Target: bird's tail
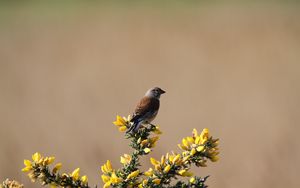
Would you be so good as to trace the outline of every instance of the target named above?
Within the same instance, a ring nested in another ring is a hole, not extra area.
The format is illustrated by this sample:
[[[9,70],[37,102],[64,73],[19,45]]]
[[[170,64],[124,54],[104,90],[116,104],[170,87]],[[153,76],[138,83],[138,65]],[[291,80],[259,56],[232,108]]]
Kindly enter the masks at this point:
[[[141,124],[141,122],[137,120],[138,121],[134,121],[132,125],[130,127],[126,132],[126,133],[137,132],[137,131],[139,128]]]

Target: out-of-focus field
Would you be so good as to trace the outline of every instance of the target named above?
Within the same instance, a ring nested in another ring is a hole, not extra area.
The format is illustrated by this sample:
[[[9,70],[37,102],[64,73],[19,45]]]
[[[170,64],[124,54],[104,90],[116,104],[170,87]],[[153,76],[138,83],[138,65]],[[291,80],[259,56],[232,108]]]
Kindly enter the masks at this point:
[[[300,152],[299,141],[300,99],[300,12],[298,3],[278,3],[212,4],[206,3],[162,5],[148,3],[136,4],[104,4],[98,3],[88,4],[62,4],[1,4],[0,15],[0,179],[14,178],[24,183],[27,188],[42,187],[38,184],[32,184],[21,170],[24,158],[30,158],[32,153],[39,151],[43,154],[56,156],[57,161],[64,163],[63,171],[70,171],[80,166],[82,174],[87,174],[91,184],[100,184],[100,166],[108,159],[112,160],[114,167],[119,167],[119,156],[132,151],[127,146],[128,142],[112,123],[117,114],[124,115],[131,114],[137,102],[147,89],[153,86],[160,86],[168,92],[162,98],[161,110],[155,122],[161,126],[163,134],[151,156],[158,157],[168,151],[176,150],[181,138],[190,134],[193,128],[200,130],[205,127],[211,130],[212,135],[221,139],[221,160],[217,163],[209,163],[209,167],[193,170],[200,175],[211,175],[207,183],[214,188],[283,188],[299,188]],[[145,169],[150,165],[148,156],[143,160]]]

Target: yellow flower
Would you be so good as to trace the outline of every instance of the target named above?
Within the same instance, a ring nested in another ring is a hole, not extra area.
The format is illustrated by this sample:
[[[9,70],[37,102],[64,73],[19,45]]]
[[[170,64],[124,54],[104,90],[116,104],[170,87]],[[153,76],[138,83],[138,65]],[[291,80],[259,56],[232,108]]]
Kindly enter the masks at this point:
[[[165,157],[168,161],[169,159],[169,153],[167,153]]]
[[[150,152],[152,150],[148,148],[145,148],[144,151],[146,154]]]
[[[185,177],[189,177],[193,176],[193,173],[191,172],[187,172],[189,171],[186,172],[182,175]]]
[[[129,122],[131,118],[131,116],[128,116],[128,118],[122,117],[118,115],[117,116],[117,120],[113,122],[113,124],[119,127],[119,131],[122,132],[126,131],[129,124]]]
[[[133,178],[134,178],[139,175],[139,172],[141,171],[137,170],[133,172],[132,172],[127,176],[127,180]]]
[[[32,158],[35,163],[39,163],[41,158],[41,154],[37,152],[36,153],[32,155]]]
[[[87,184],[88,180],[88,177],[85,175],[81,177],[81,180],[83,184]]]
[[[130,163],[131,159],[132,159],[130,155],[126,154],[125,153],[123,158],[123,156],[119,157],[121,158],[120,161],[123,165],[128,165]]]
[[[183,157],[182,161],[185,162],[190,158],[189,154],[188,156]]]
[[[162,166],[165,162],[165,158],[164,154],[161,158],[161,160],[160,164],[162,164]]]
[[[112,182],[110,181],[109,181],[105,183],[103,187],[103,188],[107,188],[110,187],[110,186]]]
[[[180,175],[184,177],[189,177],[193,175],[193,173],[186,171],[188,170],[182,169],[184,170],[181,170],[177,173]]]
[[[55,157],[51,156],[53,157],[49,157],[47,163],[48,165],[53,163],[55,159]]]
[[[207,140],[209,136],[209,130],[206,128],[204,128],[199,137],[200,137],[200,144],[204,144]]]
[[[143,180],[138,186],[140,188],[142,188],[147,185],[148,181],[147,179]]]
[[[126,126],[123,126],[119,127],[119,129],[120,132],[124,132],[128,129],[127,128]]]
[[[27,172],[33,169],[31,168],[33,167],[25,167],[21,170],[24,172]]]
[[[174,164],[179,161],[179,160],[181,156],[179,153],[178,155],[177,155],[173,158],[172,163]]]
[[[144,146],[148,143],[148,140],[146,139],[142,141],[141,140],[141,145]]]
[[[181,175],[187,171],[184,169],[182,170],[181,170],[177,173]]]
[[[160,171],[162,171],[161,166],[159,164],[154,166],[155,170]]]
[[[168,165],[164,168],[163,172],[166,173],[168,173],[170,171],[171,167],[172,166]]]
[[[206,164],[206,160],[203,160],[198,163],[196,164],[199,166],[204,167],[208,166]]]
[[[159,165],[160,163],[156,160],[154,158],[150,158],[150,161],[153,166]]]
[[[143,173],[145,174],[145,175],[149,177],[153,175],[153,169],[151,168],[149,168],[149,170]]]
[[[24,160],[24,164],[25,166],[22,170],[23,172],[27,172],[31,170],[32,170],[32,165],[31,161],[27,160]]]
[[[196,152],[196,149],[194,148],[192,148],[191,153],[192,157]]]
[[[48,165],[53,163],[55,159],[55,157],[46,157],[43,162],[44,165]]]
[[[110,177],[106,175],[102,175],[101,177],[103,182],[106,183],[109,181],[110,181]]]
[[[114,125],[119,126],[126,126],[126,122],[121,116],[117,115],[117,120],[113,122]]]
[[[198,135],[198,131],[195,129],[194,128],[192,132],[193,136],[193,137],[197,137]]]
[[[159,138],[159,136],[155,136],[155,137],[150,138],[150,142],[153,146]]]
[[[108,159],[107,161],[102,167],[101,165],[101,169],[103,173],[107,173],[112,172],[112,166],[110,161]]]
[[[190,147],[190,145],[186,139],[184,137],[182,140],[183,147],[184,146],[188,148]]]
[[[76,180],[75,181],[79,179],[80,168],[76,168],[71,174],[70,176],[74,179],[72,180]]]
[[[32,165],[30,160],[24,160],[24,164],[26,167],[29,166],[31,167]]]
[[[54,167],[52,171],[53,174],[54,172],[54,174],[59,170],[61,169],[62,165],[62,163],[57,163]]]
[[[156,126],[154,132],[156,134],[162,134],[161,129],[160,131],[159,126]]]
[[[157,178],[153,180],[153,183],[157,185],[159,185],[161,181],[161,179],[157,179]]]
[[[102,166],[101,167],[101,171],[104,173],[108,173],[107,169],[105,165],[104,165]]]
[[[146,185],[148,182],[148,180],[146,179],[142,181],[142,185]]]
[[[175,155],[167,153],[166,156],[167,159],[171,162],[172,162],[175,156]]]
[[[189,182],[193,184],[194,184],[196,180],[193,176],[192,178],[190,178]]]
[[[107,160],[106,165],[107,169],[110,171],[112,171],[112,166],[110,160]]]
[[[187,150],[189,149],[185,146],[180,144],[178,144],[178,147],[183,150]]]
[[[193,137],[186,137],[186,139],[189,143],[190,144],[194,144],[195,141]]]
[[[215,155],[216,156],[213,156],[209,159],[213,162],[217,162],[219,159],[219,157]]]
[[[118,183],[120,183],[122,180],[122,178],[117,177],[114,171],[111,176],[110,181],[115,184]]]
[[[204,128],[201,133],[200,136],[203,136],[208,137],[209,135],[209,129],[205,128]]]
[[[199,146],[195,149],[199,152],[203,151],[205,147],[203,146]]]

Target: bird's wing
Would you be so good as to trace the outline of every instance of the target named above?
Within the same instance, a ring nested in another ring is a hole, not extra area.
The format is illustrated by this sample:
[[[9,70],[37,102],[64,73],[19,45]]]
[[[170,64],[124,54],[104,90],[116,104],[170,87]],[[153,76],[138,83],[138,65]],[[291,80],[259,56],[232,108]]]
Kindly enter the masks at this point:
[[[132,121],[134,122],[136,120],[145,116],[147,116],[147,114],[152,113],[158,110],[159,108],[159,100],[155,98],[143,97],[136,107],[135,111],[133,115]]]

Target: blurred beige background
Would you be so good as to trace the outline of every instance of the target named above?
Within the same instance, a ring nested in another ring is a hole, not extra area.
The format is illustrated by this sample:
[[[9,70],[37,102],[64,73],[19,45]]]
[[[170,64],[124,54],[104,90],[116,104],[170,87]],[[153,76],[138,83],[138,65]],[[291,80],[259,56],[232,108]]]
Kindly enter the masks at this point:
[[[212,135],[221,139],[221,160],[217,163],[209,163],[208,168],[194,169],[197,174],[202,176],[211,175],[207,182],[210,187],[235,188],[299,187],[300,151],[298,138],[300,114],[300,12],[298,3],[249,3],[180,3],[176,1],[171,4],[165,3],[124,3],[120,4],[82,3],[69,1],[65,3],[1,3],[0,14],[0,174],[2,181],[7,177],[16,179],[33,188],[42,187],[38,184],[31,184],[25,174],[20,171],[23,166],[23,158],[30,158],[32,153],[38,151],[45,155],[54,155],[64,166],[62,171],[70,171],[80,166],[82,174],[87,174],[91,184],[102,185],[100,178],[100,166],[108,159],[112,160],[114,167],[120,167],[119,156],[132,151],[127,146],[128,142],[112,123],[117,114],[124,115],[131,114],[137,102],[147,89],[153,86],[160,86],[168,92],[162,98],[161,110],[155,122],[160,125],[163,133],[154,152],[143,160],[145,170],[149,165],[149,156],[158,157],[168,151],[177,150],[177,144],[195,128],[199,130],[207,126],[211,131]]]

